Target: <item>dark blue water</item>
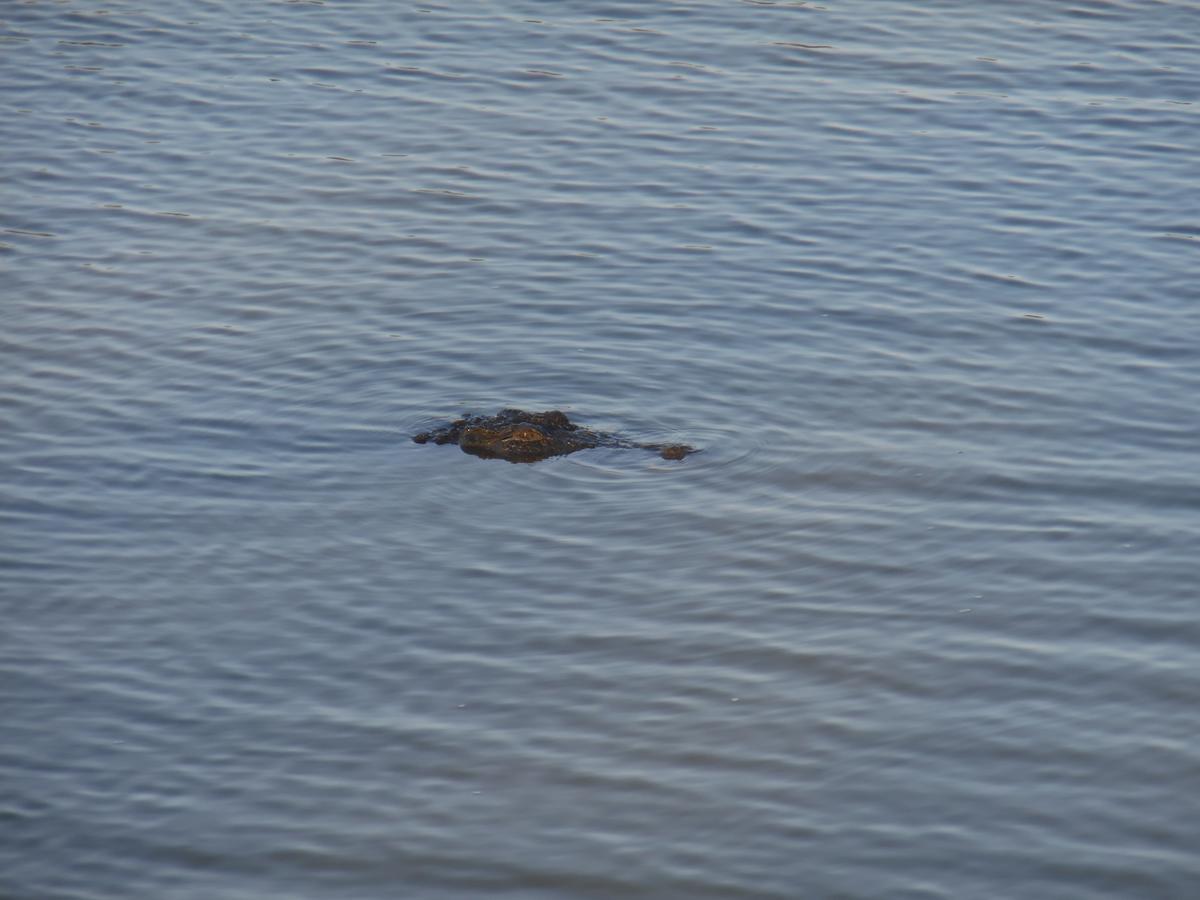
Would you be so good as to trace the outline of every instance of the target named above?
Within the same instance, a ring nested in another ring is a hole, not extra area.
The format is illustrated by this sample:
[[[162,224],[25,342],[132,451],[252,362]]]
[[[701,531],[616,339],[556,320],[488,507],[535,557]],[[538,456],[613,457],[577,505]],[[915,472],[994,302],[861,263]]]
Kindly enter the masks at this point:
[[[1200,7],[1193,3],[512,2],[412,6],[381,2],[9,3],[2,9],[0,517],[0,895],[15,898],[345,898],[1193,898],[1200,880],[1199,413]],[[687,441],[705,452],[674,463],[637,450],[597,449],[523,466],[409,440],[460,412],[561,408],[583,423],[642,441]]]

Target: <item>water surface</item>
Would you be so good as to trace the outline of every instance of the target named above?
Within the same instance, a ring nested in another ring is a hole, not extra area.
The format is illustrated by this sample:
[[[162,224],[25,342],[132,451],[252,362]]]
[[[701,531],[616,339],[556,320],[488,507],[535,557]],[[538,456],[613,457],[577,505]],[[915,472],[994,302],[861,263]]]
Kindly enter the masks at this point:
[[[349,2],[91,4],[9,3],[0,40],[5,185],[0,234],[4,311],[0,449],[4,478],[0,893],[17,898],[937,898],[1183,898],[1195,895],[1200,757],[1196,749],[1198,539],[1197,68],[1200,9],[1189,3],[490,2],[462,5]],[[682,462],[612,448],[518,466],[409,440],[445,418],[507,406],[563,410],[590,427],[705,448]]]

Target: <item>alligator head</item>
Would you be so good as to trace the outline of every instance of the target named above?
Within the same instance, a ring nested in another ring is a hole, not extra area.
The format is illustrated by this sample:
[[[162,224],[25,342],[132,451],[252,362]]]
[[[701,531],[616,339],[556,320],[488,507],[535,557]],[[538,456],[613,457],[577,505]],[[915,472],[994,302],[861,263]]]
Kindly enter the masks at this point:
[[[539,460],[565,451],[546,429],[528,422],[519,422],[495,426],[487,425],[473,425],[463,429],[459,437],[459,445],[463,451],[482,457],[527,461]]]

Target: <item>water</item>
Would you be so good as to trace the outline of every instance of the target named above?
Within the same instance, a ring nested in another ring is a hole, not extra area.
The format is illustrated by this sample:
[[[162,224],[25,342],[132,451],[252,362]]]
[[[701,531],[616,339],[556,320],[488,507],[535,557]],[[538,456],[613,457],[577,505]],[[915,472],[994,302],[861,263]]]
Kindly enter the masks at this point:
[[[1194,898],[1200,809],[1195,704],[1199,692],[1196,254],[1200,237],[1195,3],[1081,3],[517,2],[413,6],[379,3],[10,3],[3,11],[3,398],[0,457],[4,475],[0,895],[16,898],[1144,898]],[[561,408],[591,427],[705,448],[681,463],[614,448],[519,466],[409,441],[412,434],[455,415],[504,407]]]

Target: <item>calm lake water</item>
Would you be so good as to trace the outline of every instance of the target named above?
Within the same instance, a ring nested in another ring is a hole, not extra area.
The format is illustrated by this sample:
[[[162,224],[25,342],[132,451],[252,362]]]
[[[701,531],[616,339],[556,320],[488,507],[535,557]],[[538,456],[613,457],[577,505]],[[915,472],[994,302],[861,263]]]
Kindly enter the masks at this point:
[[[13,900],[426,898],[791,900],[795,898],[1196,898],[1200,877],[1200,464],[1200,65],[1200,4],[1144,0],[1050,2],[531,2],[13,2],[2,8],[3,199],[0,228],[3,633],[0,642],[0,894]],[[449,417],[510,406],[553,410],[638,441],[688,441],[704,452],[674,463],[640,450],[597,449],[523,466],[409,440]]]

